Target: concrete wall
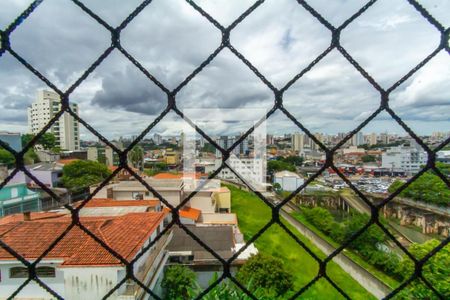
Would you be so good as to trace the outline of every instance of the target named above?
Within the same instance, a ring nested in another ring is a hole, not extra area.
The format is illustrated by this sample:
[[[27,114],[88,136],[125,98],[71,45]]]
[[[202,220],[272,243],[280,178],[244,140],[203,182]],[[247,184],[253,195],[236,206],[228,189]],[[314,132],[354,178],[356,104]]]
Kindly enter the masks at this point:
[[[228,189],[224,189],[219,192],[214,192],[212,196],[215,199],[218,211],[220,209],[227,209],[229,213],[231,210],[231,194],[229,190]]]
[[[215,203],[211,197],[195,196],[190,199],[190,206],[193,208],[200,210],[204,213],[214,213],[216,208]]]

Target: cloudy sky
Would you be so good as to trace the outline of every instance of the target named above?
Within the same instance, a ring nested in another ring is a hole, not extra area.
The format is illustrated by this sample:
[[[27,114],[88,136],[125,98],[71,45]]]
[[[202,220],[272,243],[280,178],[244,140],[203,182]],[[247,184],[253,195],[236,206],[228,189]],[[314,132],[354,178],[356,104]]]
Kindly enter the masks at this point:
[[[123,47],[162,83],[170,89],[174,88],[221,44],[221,34],[215,27],[182,0],[154,0],[123,31],[121,40]],[[109,33],[70,1],[46,0],[11,34],[11,44],[14,50],[63,90],[72,84],[82,73],[110,44]],[[282,87],[330,45],[330,32],[294,0],[268,0],[232,31],[231,43],[239,51],[278,88]],[[440,34],[405,0],[380,0],[344,30],[341,37],[341,44],[384,88],[388,88],[440,45]],[[80,116],[108,138],[139,134],[166,106],[167,97],[118,51],[114,51],[71,96],[70,100],[80,105]],[[335,133],[351,131],[378,107],[380,98],[373,88],[338,51],[333,50],[284,94],[284,106],[301,122],[313,132]],[[245,130],[260,112],[273,106],[273,93],[232,53],[226,48],[176,96],[179,109],[203,108],[208,109],[233,109],[237,120],[244,118],[244,122],[228,121],[227,126],[218,126],[202,121],[201,125],[210,135]],[[434,131],[450,131],[450,55],[441,51],[430,63],[401,85],[391,96],[391,106],[418,134],[429,134]],[[0,130],[27,132],[26,108],[34,99],[37,90],[47,87],[7,53],[0,58]],[[310,5],[337,27],[366,3],[359,0],[309,0]],[[141,1],[99,0],[82,0],[86,5],[113,26],[117,26]],[[198,4],[224,26],[228,25],[251,5],[254,1],[198,0]],[[2,0],[0,12],[0,28],[5,28],[32,1],[18,0]],[[450,26],[450,2],[446,0],[421,0],[423,4],[444,27]],[[362,132],[394,132],[402,134],[402,129],[384,113],[369,124]],[[295,125],[279,112],[267,120],[267,131],[276,134],[297,131]],[[177,133],[184,122],[172,112],[152,131],[167,134]],[[92,135],[83,129],[82,139],[91,139]]]

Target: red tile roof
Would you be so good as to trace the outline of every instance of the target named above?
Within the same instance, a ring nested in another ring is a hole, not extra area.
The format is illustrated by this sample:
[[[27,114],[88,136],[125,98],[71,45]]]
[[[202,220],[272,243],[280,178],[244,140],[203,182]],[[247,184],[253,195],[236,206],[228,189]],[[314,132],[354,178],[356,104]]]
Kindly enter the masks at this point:
[[[80,159],[61,159],[56,162],[63,165],[65,165],[71,163],[75,161],[77,161]]]
[[[192,220],[196,221],[199,219],[201,212],[202,211],[194,208],[186,208],[184,209],[180,209],[179,212],[180,217],[192,219]],[[170,209],[166,207],[164,209],[165,212],[170,212]]]
[[[31,212],[30,215],[30,219],[33,220],[37,220],[49,218],[57,218],[65,215],[67,214],[60,214],[52,212],[38,212],[40,213],[35,212]],[[0,225],[9,224],[7,223],[23,221],[25,219],[24,218],[23,214],[14,214],[12,215],[8,215],[1,218],[0,219]]]
[[[90,231],[105,242],[109,247],[113,249],[129,262],[144,245],[158,225],[163,221],[165,214],[160,212],[146,212],[144,213],[131,213],[117,217],[80,217],[80,222]],[[0,225],[0,239],[28,260],[38,258],[56,238],[66,230],[72,221],[70,217],[55,214],[54,218],[41,218],[37,217],[31,221],[14,221]],[[62,266],[100,266],[121,265],[120,261],[111,254],[87,234],[79,226],[74,226],[43,259],[62,259]],[[11,260],[16,259],[4,249],[0,247],[0,260]]]
[[[91,200],[83,207],[106,207],[127,206],[145,206],[154,207],[160,205],[160,201],[155,199],[155,200],[117,200],[109,198],[95,198]]]
[[[191,178],[195,176],[195,179],[199,179],[203,177],[207,177],[208,175],[209,174],[199,173],[188,172],[182,173],[173,174],[175,173],[169,173],[165,172],[167,173],[159,173],[153,176],[154,179],[181,179],[184,177],[189,177]]]

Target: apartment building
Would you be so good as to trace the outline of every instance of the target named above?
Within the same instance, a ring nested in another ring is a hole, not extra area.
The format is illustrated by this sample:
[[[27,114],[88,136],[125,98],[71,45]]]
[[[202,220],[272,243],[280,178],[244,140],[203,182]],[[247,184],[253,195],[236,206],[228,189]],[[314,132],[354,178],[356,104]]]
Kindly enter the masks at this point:
[[[28,108],[28,119],[29,133],[36,134],[42,130],[46,125],[61,109],[61,101],[59,95],[52,91],[42,90],[37,93],[36,101],[31,104]],[[79,122],[68,113],[64,113],[51,127],[49,131],[55,135],[59,147],[64,150],[69,150],[71,151],[80,149],[80,141]],[[72,110],[75,114],[79,114],[78,105],[75,103],[71,103],[70,106]]]

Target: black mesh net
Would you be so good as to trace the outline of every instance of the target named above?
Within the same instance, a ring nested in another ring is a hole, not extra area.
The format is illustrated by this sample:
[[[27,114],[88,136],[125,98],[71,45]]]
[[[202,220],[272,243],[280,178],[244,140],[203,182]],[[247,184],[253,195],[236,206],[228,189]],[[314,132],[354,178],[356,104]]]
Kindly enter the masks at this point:
[[[408,126],[390,106],[390,96],[395,90],[439,53],[444,52],[450,54],[449,39],[450,28],[445,28],[416,0],[405,0],[441,35],[441,42],[435,50],[386,90],[364,69],[340,43],[340,35],[346,28],[374,5],[376,0],[369,1],[339,26],[335,27],[306,1],[296,1],[331,33],[331,41],[327,48],[281,88],[276,87],[239,51],[230,43],[230,33],[265,1],[258,0],[228,26],[223,26],[194,1],[186,0],[192,9],[196,11],[222,34],[221,44],[191,73],[174,89],[167,88],[121,45],[121,32],[153,1],[145,0],[116,27],[112,27],[86,5],[79,0],[70,0],[111,34],[111,44],[67,90],[61,90],[15,51],[9,37],[34,11],[38,10],[43,0],[35,0],[9,26],[0,31],[1,40],[0,57],[7,52],[61,97],[61,109],[33,139],[19,153],[1,140],[0,145],[15,156],[15,169],[0,185],[1,189],[21,170],[55,200],[62,201],[54,192],[29,172],[24,163],[24,155],[53,124],[65,113],[70,114],[100,140],[113,149],[120,158],[120,166],[84,200],[75,208],[69,205],[63,205],[72,214],[72,222],[37,259],[30,262],[0,239],[0,246],[22,263],[28,270],[29,276],[9,298],[14,299],[29,282],[34,281],[56,298],[62,298],[37,276],[36,268],[39,263],[64,237],[74,227],[78,227],[92,238],[126,266],[126,277],[116,284],[103,298],[107,298],[127,282],[133,281],[155,299],[161,299],[135,276],[133,265],[143,255],[144,251],[129,262],[82,224],[79,218],[79,212],[92,198],[101,189],[122,170],[127,171],[165,205],[171,209],[172,220],[145,249],[147,250],[161,239],[173,226],[179,226],[199,244],[222,264],[223,274],[195,298],[200,299],[227,278],[252,299],[257,299],[249,290],[232,275],[230,267],[232,263],[251,243],[255,241],[273,224],[277,224],[318,262],[320,267],[316,276],[293,295],[292,299],[298,298],[319,279],[327,280],[344,298],[351,298],[327,273],[327,264],[370,227],[375,224],[406,253],[415,265],[413,274],[385,297],[388,299],[394,297],[412,282],[419,280],[439,298],[446,298],[422,275],[422,269],[427,262],[450,241],[448,237],[422,258],[418,259],[405,248],[379,220],[379,213],[384,206],[424,173],[431,170],[450,188],[450,181],[436,166],[436,153],[441,150],[450,142],[448,138],[439,146],[432,149]],[[272,211],[272,219],[229,259],[225,260],[180,221],[179,211],[202,187],[201,185],[175,208],[127,164],[128,153],[170,112],[174,112],[185,120],[207,141],[222,153],[222,165],[207,178],[212,180],[223,168],[228,168],[245,183],[245,179],[226,162],[233,150],[254,131],[255,127],[250,128],[228,149],[221,148],[214,139],[183,114],[177,105],[177,94],[226,48],[254,73],[273,93],[273,106],[263,118],[267,119],[277,111],[282,113],[300,128],[326,155],[326,162],[317,173],[312,176],[294,192],[276,205],[248,186]],[[75,113],[70,106],[70,96],[80,85],[110,54],[113,50],[117,50],[163,92],[167,98],[167,106],[159,116],[124,150],[119,149]],[[283,106],[283,97],[286,91],[333,50],[337,51],[365,78],[379,95],[380,102],[379,107],[336,145],[330,148],[325,145]],[[333,159],[335,152],[372,120],[382,112],[389,114],[427,153],[428,159],[425,167],[408,181],[378,204],[372,203],[334,164]],[[281,221],[280,212],[284,206],[328,168],[333,169],[337,174],[368,206],[371,212],[370,221],[324,259],[320,259]]]

